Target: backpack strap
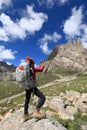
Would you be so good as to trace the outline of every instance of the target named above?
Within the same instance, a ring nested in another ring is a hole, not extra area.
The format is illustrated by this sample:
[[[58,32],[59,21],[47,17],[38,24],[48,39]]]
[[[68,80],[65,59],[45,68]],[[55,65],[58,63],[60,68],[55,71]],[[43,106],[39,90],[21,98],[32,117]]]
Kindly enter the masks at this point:
[[[33,68],[27,65],[26,68],[26,74],[27,80],[32,80],[33,78],[33,72],[34,74]]]
[[[29,71],[30,71],[30,77],[29,77],[31,81],[33,78],[33,69],[31,67]]]

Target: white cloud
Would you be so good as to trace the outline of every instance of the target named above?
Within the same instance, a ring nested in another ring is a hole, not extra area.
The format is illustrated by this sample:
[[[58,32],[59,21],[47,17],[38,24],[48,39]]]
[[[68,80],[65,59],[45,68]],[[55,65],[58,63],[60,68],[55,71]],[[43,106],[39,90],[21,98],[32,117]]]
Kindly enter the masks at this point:
[[[0,41],[4,41],[5,42],[9,41],[9,37],[8,37],[6,32],[5,29],[1,28],[0,29]]]
[[[49,8],[52,8],[54,5],[59,4],[57,5],[62,5],[66,4],[69,0],[37,0],[37,1],[40,6],[45,5]]]
[[[2,35],[1,32],[0,33],[1,35],[0,35],[0,40],[4,40],[5,42],[6,40],[9,41],[11,38],[20,38],[20,39],[23,39],[25,37],[25,32],[21,29],[20,26],[18,25],[18,23],[14,23],[10,18],[11,18],[3,13],[1,14],[1,16],[0,16],[0,21],[2,22],[3,25],[3,27],[1,28],[0,29],[3,33]],[[5,40],[4,39],[5,39]]]
[[[51,35],[45,34],[43,38],[39,39],[39,45],[41,49],[44,54],[49,55],[51,52],[52,51],[48,46],[49,43],[57,43],[59,39],[63,38],[60,36],[62,35],[60,35],[56,32],[54,32],[53,35]]]
[[[21,59],[20,61],[20,65],[25,65],[26,64],[25,59]]]
[[[60,4],[63,5],[69,1],[70,0],[56,0],[59,1]]]
[[[74,36],[80,36],[81,35],[82,25],[83,16],[82,11],[82,7],[80,7],[77,11],[76,8],[77,7],[73,8],[72,13],[73,14],[69,17],[70,18],[66,20],[64,24],[64,29],[63,30],[67,37],[68,38],[74,38]]]
[[[0,21],[2,24],[2,26],[0,28],[0,40],[6,42],[11,40],[12,38],[17,39],[17,38],[20,39],[24,39],[29,33],[29,35],[33,35],[36,31],[39,31],[42,27],[44,22],[48,19],[47,15],[42,13],[38,13],[33,10],[33,6],[27,6],[27,10],[26,8],[24,15],[25,14],[21,19],[16,21],[17,22],[12,21],[12,19],[10,17],[3,13],[0,16]]]
[[[11,60],[15,59],[14,53],[15,55],[16,51],[12,51],[11,49],[7,49],[3,46],[0,46],[0,59],[2,62],[3,59],[7,59],[5,60],[10,59]]]
[[[33,7],[31,6],[27,6],[27,15],[26,16],[28,17],[23,17],[19,22],[20,27],[24,30],[30,34],[34,34],[36,32],[34,31],[39,31],[42,27],[44,22],[48,19],[47,15],[42,13],[38,13],[33,11]]]
[[[84,47],[87,48],[87,24],[83,22],[83,21],[85,14],[83,14],[83,7],[81,6],[80,5],[79,9],[75,9],[77,8],[75,6],[72,10],[72,15],[65,21],[64,25],[64,29],[63,30],[65,34],[66,39],[74,39],[76,37],[80,37],[81,39],[81,41]]]
[[[48,48],[48,43],[46,42],[43,43],[45,44],[41,44],[40,47],[41,48],[43,53],[47,55],[49,55],[50,54],[52,50]]]
[[[12,0],[0,0],[0,9],[3,9],[5,7],[10,7],[8,6],[12,5]]]
[[[87,25],[84,26],[84,30],[81,40],[82,42],[84,47],[87,48]]]
[[[5,62],[9,65],[11,65],[13,64],[9,62]]]

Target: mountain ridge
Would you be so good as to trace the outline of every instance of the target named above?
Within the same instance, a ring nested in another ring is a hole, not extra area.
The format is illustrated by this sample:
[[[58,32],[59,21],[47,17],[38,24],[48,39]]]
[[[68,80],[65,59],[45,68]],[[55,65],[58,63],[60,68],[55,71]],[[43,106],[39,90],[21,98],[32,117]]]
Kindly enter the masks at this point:
[[[62,68],[73,70],[77,70],[81,71],[79,70],[85,71],[87,68],[87,49],[84,48],[81,42],[80,38],[78,38],[77,41],[72,42],[68,41],[67,43],[61,45],[57,45],[46,60],[43,61],[43,62],[45,66],[45,71],[52,71],[53,69]]]

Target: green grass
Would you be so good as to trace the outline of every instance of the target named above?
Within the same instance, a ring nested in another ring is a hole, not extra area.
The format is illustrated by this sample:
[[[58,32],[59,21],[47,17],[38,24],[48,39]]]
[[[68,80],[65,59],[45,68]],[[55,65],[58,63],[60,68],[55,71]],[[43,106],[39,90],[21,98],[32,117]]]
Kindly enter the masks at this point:
[[[82,75],[78,77],[75,79],[75,80],[63,82],[62,83],[58,83],[55,85],[50,86],[46,88],[45,88],[42,90],[45,95],[50,96],[54,95],[58,95],[61,93],[59,92],[64,92],[66,90],[70,90],[77,91],[81,93],[87,93],[87,75]]]
[[[61,83],[59,87],[59,91],[63,91],[67,89],[68,90],[72,90],[77,91],[82,93],[86,93],[87,91],[87,75],[82,75],[78,77],[74,80],[67,82]]]
[[[55,69],[54,72],[56,74],[58,74],[62,76],[69,76],[74,75],[79,73],[79,71],[74,71],[73,69],[73,71],[69,69],[58,68],[60,69]]]
[[[47,73],[43,73],[45,74],[39,73],[37,74],[37,78],[38,86],[46,84],[55,80],[55,79],[59,79],[59,76],[55,75],[52,74],[54,73],[50,71]]]
[[[0,103],[1,109],[0,110],[0,114],[3,115],[8,111],[9,111],[11,108],[13,112],[16,108],[17,108],[18,104],[23,104],[24,102],[24,95],[21,96],[13,99],[11,99],[11,100],[6,102]],[[7,109],[2,109],[5,108]]]
[[[69,76],[77,74],[79,74],[79,71],[73,71],[69,69],[65,69],[61,68],[59,69],[55,69],[46,73],[42,74],[44,73],[37,73],[37,78],[38,86],[43,85],[47,83],[51,82],[57,79],[60,79],[60,76],[63,76],[61,77],[65,76]]]
[[[69,130],[80,130],[81,125],[86,124],[87,124],[87,115],[82,115],[81,113],[77,113],[74,117],[75,118],[72,122],[72,120],[62,120],[61,117],[60,119],[58,115],[54,115],[52,118],[58,121],[65,127]]]
[[[0,99],[6,98],[14,95],[19,93],[23,92],[23,90],[19,88],[18,84],[16,82],[12,81],[0,81]]]

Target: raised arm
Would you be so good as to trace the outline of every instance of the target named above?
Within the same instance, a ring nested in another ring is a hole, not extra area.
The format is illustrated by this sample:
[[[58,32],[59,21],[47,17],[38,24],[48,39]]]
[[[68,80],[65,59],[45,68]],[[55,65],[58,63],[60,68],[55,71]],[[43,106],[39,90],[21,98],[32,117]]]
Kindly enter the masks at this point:
[[[37,67],[34,67],[34,71],[37,72],[42,72],[44,70],[44,66],[42,65],[41,65]]]

